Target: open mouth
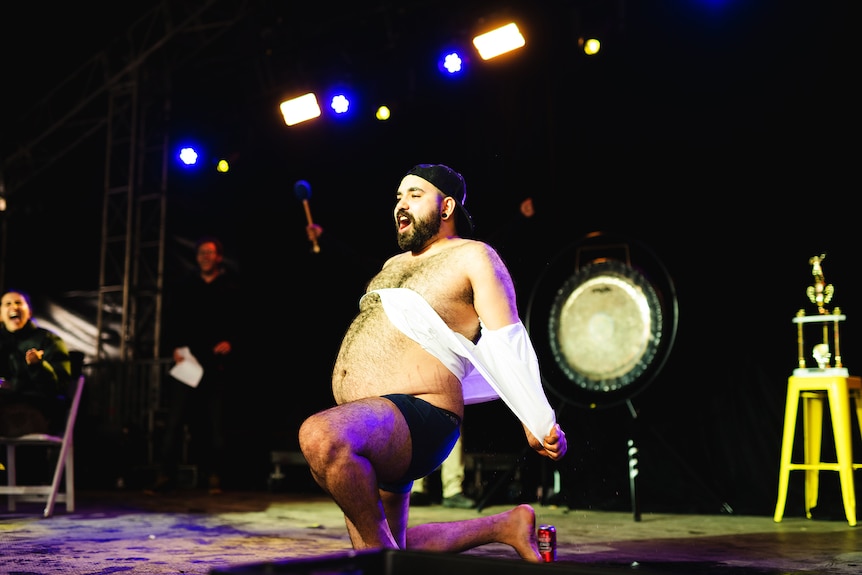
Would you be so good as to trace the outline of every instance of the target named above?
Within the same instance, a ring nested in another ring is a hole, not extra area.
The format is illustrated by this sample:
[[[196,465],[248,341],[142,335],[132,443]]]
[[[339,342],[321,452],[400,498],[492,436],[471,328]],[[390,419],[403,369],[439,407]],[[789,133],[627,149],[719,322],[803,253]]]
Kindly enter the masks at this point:
[[[408,227],[412,222],[412,218],[405,214],[399,214],[397,218],[398,227],[399,231],[401,231]]]

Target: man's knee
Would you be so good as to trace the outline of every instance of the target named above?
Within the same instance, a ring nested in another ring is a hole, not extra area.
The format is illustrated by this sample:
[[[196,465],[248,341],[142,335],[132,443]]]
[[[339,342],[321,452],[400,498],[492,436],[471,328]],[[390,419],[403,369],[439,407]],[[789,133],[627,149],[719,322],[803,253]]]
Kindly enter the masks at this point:
[[[301,424],[298,436],[300,449],[309,465],[313,468],[332,460],[336,450],[344,447],[344,442],[340,438],[340,433],[329,424],[328,419],[317,414],[308,418]]]
[[[314,438],[318,433],[318,426],[314,420],[315,416],[312,416],[303,421],[299,429],[298,436],[300,449],[304,453],[312,448],[317,443]]]

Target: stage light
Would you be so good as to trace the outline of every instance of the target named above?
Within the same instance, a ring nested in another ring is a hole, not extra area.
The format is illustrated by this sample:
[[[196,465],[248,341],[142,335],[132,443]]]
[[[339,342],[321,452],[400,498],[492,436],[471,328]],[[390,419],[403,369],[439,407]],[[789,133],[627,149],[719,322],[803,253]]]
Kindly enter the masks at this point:
[[[330,106],[333,111],[337,114],[344,114],[348,112],[350,105],[350,100],[343,94],[338,94],[331,99]]]
[[[379,120],[384,121],[389,119],[391,115],[390,109],[386,106],[380,106],[377,110],[375,117]]]
[[[583,50],[586,55],[591,56],[596,54],[600,51],[601,47],[601,43],[598,39],[594,38],[584,38],[582,37],[578,39],[579,46],[581,46]]]
[[[320,116],[321,112],[317,99],[314,93],[308,93],[298,97],[283,101],[280,105],[280,109],[286,125],[291,126]]]
[[[352,119],[356,114],[354,112],[362,107],[361,91],[357,90],[350,82],[339,81],[324,92],[328,101],[329,110],[323,111],[326,115],[340,122],[344,122]]]
[[[446,50],[438,62],[438,69],[445,75],[454,76],[463,72],[467,63],[465,58],[456,50]]]
[[[483,60],[488,60],[524,46],[525,41],[516,24],[512,22],[489,32],[474,37],[473,43]]]
[[[230,170],[230,166],[228,161],[224,159],[222,159],[218,161],[217,166],[216,168],[219,173],[226,173]]]
[[[196,165],[199,155],[196,150],[192,147],[182,147],[178,156],[181,162],[185,165],[189,166]]]
[[[332,115],[339,119],[350,117],[358,106],[357,93],[350,81],[340,80],[335,82],[323,92],[328,101],[328,105]]]

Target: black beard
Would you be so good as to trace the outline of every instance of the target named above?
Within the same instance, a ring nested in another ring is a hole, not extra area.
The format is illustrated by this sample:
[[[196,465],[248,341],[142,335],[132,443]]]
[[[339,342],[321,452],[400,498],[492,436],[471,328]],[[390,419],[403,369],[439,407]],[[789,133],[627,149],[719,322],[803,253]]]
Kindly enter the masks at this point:
[[[437,218],[433,216],[427,219],[421,219],[411,218],[412,222],[412,229],[406,233],[398,234],[397,239],[398,245],[402,250],[414,252],[423,249],[429,241],[435,237],[439,232],[441,225],[439,214]]]

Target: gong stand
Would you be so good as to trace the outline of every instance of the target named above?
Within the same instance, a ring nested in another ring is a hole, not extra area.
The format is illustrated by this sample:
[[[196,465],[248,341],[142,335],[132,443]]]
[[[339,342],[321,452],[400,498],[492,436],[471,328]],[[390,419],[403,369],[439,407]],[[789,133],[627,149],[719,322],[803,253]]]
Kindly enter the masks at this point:
[[[547,265],[534,286],[526,313],[526,324],[540,362],[543,386],[563,402],[557,413],[558,419],[563,406],[570,404],[589,409],[600,409],[625,404],[635,422],[638,415],[631,400],[654,380],[666,362],[676,336],[678,308],[674,285],[664,266],[649,248],[638,242],[603,232],[593,232],[566,248]],[[630,439],[627,446],[632,507],[635,520],[641,520],[636,486],[639,453],[634,440]],[[480,511],[494,491],[514,474],[517,461],[512,469],[498,481],[478,504]],[[531,450],[528,446],[520,460]]]
[[[720,501],[719,507],[720,511],[729,514],[733,513],[733,507],[721,498],[697,473],[689,464],[685,458],[667,442],[663,436],[650,426],[649,430],[654,438],[659,442],[666,452],[672,455],[679,466],[693,479],[698,483],[702,492],[708,494],[716,501]],[[639,472],[638,466],[639,460],[639,452],[634,439],[629,439],[627,445],[631,502],[635,521],[640,521],[640,506],[636,486],[636,482]],[[637,422],[638,414],[630,400],[625,401],[633,420]]]

